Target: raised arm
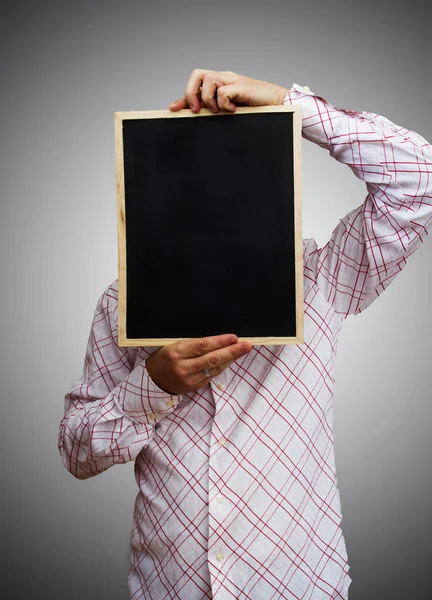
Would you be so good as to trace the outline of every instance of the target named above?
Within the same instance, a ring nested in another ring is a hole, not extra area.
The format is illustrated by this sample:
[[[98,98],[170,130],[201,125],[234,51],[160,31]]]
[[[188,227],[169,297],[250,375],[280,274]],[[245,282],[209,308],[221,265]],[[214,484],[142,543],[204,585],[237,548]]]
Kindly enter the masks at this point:
[[[181,400],[181,396],[171,395],[157,387],[147,373],[146,360],[149,354],[145,348],[140,349],[135,360],[128,349],[117,346],[117,305],[111,298],[118,293],[110,286],[98,300],[88,341],[82,376],[72,382],[70,390],[66,395],[64,416],[60,424],[58,443],[61,457],[66,468],[78,479],[86,479],[103,472],[116,463],[125,463],[134,459],[144,447],[148,445],[154,433],[156,423],[166,415],[172,412]]]
[[[222,111],[235,112],[237,104],[256,106],[291,103],[299,103],[302,108],[302,136],[327,149],[336,160],[349,166],[357,177],[366,182],[367,195],[363,203],[341,219],[324,248],[314,248],[308,255],[306,267],[328,301],[342,318],[363,311],[385,289],[405,265],[408,257],[418,248],[432,226],[432,147],[421,135],[395,125],[384,117],[373,113],[338,109],[305,87],[294,84],[290,90],[279,85],[255,79],[229,71],[194,69],[187,83],[184,96],[168,107],[173,111],[189,108],[195,113],[206,106],[215,113]]]
[[[418,134],[398,126],[379,114],[338,109],[306,88],[294,84],[284,99],[283,103],[300,103],[302,108],[302,136],[326,149],[337,161],[349,166],[355,175],[366,183],[367,194],[363,203],[343,217],[322,249],[317,247],[308,257],[308,266],[326,299],[342,317],[360,312],[370,305],[391,282],[407,263],[407,259],[421,245],[432,226],[432,146]]]

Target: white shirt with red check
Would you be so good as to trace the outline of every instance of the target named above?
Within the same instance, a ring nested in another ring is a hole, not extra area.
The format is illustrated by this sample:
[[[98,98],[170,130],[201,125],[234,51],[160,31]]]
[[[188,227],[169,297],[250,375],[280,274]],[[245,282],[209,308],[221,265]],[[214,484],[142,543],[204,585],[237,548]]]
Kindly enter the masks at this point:
[[[154,347],[117,347],[118,281],[114,281],[99,298],[90,332],[82,375],[72,383],[65,400],[65,414],[59,430],[59,449],[66,468],[79,479],[91,478],[116,464],[135,460],[138,488],[131,539],[130,599],[232,600],[309,600],[346,599],[351,581],[341,524],[341,508],[336,476],[332,428],[332,401],[337,340],[345,317],[357,314],[371,304],[405,266],[408,257],[421,245],[432,225],[432,147],[424,138],[376,114],[339,109],[295,83],[283,101],[302,106],[302,136],[324,148],[365,182],[367,195],[363,203],[343,217],[322,249],[313,239],[304,239],[304,345],[257,346],[200,390],[170,397],[153,383],[146,370],[146,360]]]

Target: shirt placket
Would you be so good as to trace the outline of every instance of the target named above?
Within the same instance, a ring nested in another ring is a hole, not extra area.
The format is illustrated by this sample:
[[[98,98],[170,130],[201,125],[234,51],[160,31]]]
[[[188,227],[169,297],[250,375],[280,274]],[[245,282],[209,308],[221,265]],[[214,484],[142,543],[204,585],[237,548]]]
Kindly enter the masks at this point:
[[[232,551],[232,545],[228,543],[227,536],[225,532],[225,521],[235,508],[224,485],[223,474],[228,471],[232,461],[233,437],[235,426],[235,416],[229,405],[230,397],[230,390],[235,389],[235,378],[226,370],[211,382],[211,390],[216,406],[211,435],[211,445],[209,461],[209,528],[208,561],[213,597],[219,597],[217,591],[220,587],[222,577],[220,573],[226,573]]]

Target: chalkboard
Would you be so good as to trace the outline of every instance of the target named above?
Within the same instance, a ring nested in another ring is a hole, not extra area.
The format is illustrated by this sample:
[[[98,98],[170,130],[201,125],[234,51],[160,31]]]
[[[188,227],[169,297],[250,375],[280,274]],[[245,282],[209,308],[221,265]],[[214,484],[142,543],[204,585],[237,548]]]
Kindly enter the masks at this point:
[[[256,344],[294,344],[303,342],[303,257],[301,199],[301,117],[300,106],[237,107],[235,113],[214,114],[207,108],[194,115],[189,109],[173,112],[164,110],[115,112],[119,279],[118,342],[120,346],[161,346],[183,339],[230,333]]]

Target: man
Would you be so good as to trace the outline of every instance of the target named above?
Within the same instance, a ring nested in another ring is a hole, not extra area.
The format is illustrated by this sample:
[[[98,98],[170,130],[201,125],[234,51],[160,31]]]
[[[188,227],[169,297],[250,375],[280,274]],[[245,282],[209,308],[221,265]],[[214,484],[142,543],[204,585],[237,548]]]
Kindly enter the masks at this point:
[[[304,239],[304,345],[254,346],[247,342],[239,343],[235,333],[181,341],[162,348],[121,348],[117,346],[117,279],[107,288],[97,303],[81,378],[73,382],[65,400],[65,415],[60,425],[59,448],[65,467],[80,480],[96,475],[116,464],[136,459],[137,496],[131,538],[130,599],[251,599],[258,600],[347,598],[350,581],[335,470],[332,431],[333,374],[338,336],[345,318],[366,309],[404,267],[409,256],[420,246],[432,224],[432,148],[420,135],[397,126],[378,114],[338,109],[306,87],[295,85],[289,89],[227,71],[220,72],[197,69],[192,72],[183,98],[170,105],[171,110],[208,108],[213,111],[234,111],[237,104],[256,106],[298,102],[302,109],[302,136],[328,150],[335,159],[349,166],[366,184],[367,198],[339,222],[326,245],[319,249],[314,239]]]

